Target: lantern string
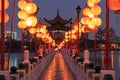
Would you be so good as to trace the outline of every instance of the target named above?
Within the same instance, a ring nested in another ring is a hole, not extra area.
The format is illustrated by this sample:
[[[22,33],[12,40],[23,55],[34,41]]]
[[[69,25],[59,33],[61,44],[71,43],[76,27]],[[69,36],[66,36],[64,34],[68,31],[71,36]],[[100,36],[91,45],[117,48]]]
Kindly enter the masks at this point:
[[[12,33],[14,25],[14,14],[15,10],[16,0],[14,0],[12,10],[12,19],[10,32],[10,40],[8,53],[8,65],[7,69],[9,69],[9,65],[10,55],[10,51],[12,50],[10,50],[12,46],[11,47],[12,43]]]

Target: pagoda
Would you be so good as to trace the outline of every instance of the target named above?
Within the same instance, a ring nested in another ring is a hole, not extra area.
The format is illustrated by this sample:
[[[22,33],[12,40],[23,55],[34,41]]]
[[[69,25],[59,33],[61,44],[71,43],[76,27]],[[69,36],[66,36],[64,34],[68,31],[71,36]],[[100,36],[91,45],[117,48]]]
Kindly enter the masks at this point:
[[[47,24],[47,29],[50,33],[53,38],[56,42],[58,45],[64,38],[64,33],[69,30],[70,30],[70,26],[69,25],[72,19],[73,18],[71,18],[67,20],[64,19],[60,17],[59,12],[59,8],[57,11],[57,16],[51,20],[49,20],[45,18],[44,19],[48,25]]]

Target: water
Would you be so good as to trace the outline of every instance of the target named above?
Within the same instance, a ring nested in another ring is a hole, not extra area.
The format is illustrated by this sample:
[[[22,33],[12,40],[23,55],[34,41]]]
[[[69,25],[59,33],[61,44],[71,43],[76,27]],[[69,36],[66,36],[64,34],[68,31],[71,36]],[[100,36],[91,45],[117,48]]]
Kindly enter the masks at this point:
[[[116,75],[115,73],[116,77],[116,80],[119,80],[120,76],[119,77],[120,71],[120,51],[115,51],[114,54],[114,68]],[[19,53],[11,53],[10,60],[10,66],[16,66],[17,67],[22,59],[21,60],[21,55],[23,54]],[[101,61],[101,56],[102,56],[101,52],[97,52],[96,54],[98,55],[96,55],[97,59],[96,62],[97,60],[96,65],[101,65],[102,64]],[[94,52],[90,52],[90,59],[93,63],[94,61]],[[83,51],[81,54],[82,58],[83,56]],[[34,54],[33,52],[31,55],[31,58]],[[6,56],[7,56],[7,55],[6,54]]]

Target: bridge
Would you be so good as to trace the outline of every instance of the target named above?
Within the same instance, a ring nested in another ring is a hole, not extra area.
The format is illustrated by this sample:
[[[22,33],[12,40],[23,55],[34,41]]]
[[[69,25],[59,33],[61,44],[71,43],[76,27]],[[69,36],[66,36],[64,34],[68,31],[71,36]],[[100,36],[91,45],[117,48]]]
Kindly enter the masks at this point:
[[[84,58],[80,57],[72,56],[70,53],[70,51],[64,48],[60,49],[61,50],[56,50],[53,48],[47,53],[43,56],[44,55],[34,56],[33,58],[29,59],[29,51],[27,50],[24,51],[24,60],[20,63],[18,67],[12,66],[10,69],[10,71],[0,71],[0,80],[115,80],[115,71],[113,70],[105,70],[100,66],[94,66],[94,65],[89,59],[89,51],[87,50],[84,51]]]

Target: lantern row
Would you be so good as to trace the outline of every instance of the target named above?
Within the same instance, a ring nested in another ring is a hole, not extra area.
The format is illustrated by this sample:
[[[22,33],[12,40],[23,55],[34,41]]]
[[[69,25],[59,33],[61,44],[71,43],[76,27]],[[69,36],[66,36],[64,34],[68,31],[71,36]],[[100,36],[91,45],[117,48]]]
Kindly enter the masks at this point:
[[[37,22],[36,13],[37,13],[37,9],[38,9],[36,4],[31,1],[27,2],[25,1],[27,0],[19,0],[18,3],[18,7],[21,9],[18,13],[18,17],[21,19],[18,23],[18,27],[21,29],[32,28],[36,26]]]
[[[81,18],[81,22],[83,25],[81,31],[82,29],[82,32],[87,33],[91,32],[90,31],[95,29],[102,24],[102,22],[101,18],[97,17],[101,14],[102,9],[101,8],[98,4],[100,1],[101,0],[88,0],[87,2],[87,6],[83,9],[82,13],[83,17]]]
[[[7,12],[5,11],[4,14],[4,21],[6,24],[9,20],[9,16]],[[6,10],[8,9],[9,5],[9,1],[8,0],[4,0],[4,4],[5,2],[4,6],[4,10]],[[2,16],[1,18],[2,12],[1,14],[2,9],[2,5],[1,7],[2,3],[1,4],[2,0],[0,0],[0,24],[2,21]]]

